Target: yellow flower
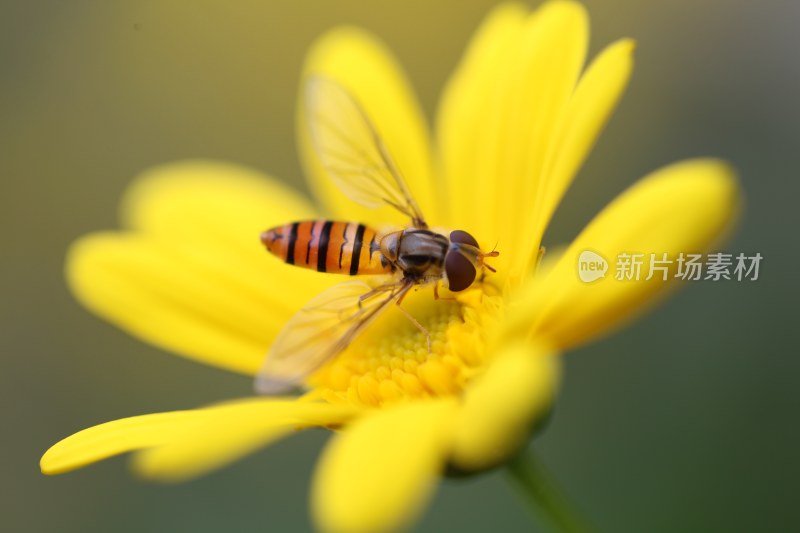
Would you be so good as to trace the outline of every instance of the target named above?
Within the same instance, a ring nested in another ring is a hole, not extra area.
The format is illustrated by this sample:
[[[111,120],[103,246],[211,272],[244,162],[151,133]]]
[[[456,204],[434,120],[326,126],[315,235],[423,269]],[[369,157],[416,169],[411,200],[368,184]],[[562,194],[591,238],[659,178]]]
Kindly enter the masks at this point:
[[[106,423],[77,433],[53,446],[40,461],[44,474],[66,472],[123,452],[135,451],[133,467],[141,476],[162,481],[184,480],[222,466],[299,429],[324,426],[337,430],[319,462],[313,486],[312,507],[319,528],[331,531],[383,531],[405,526],[418,515],[446,467],[474,473],[504,463],[520,451],[536,421],[549,409],[559,378],[557,353],[607,333],[651,305],[673,285],[656,277],[649,281],[581,283],[576,273],[577,256],[587,248],[607,258],[624,251],[671,253],[709,249],[723,236],[738,211],[738,187],[730,169],[718,160],[692,160],[666,167],[641,180],[601,212],[563,253],[537,266],[541,238],[548,222],[626,86],[632,69],[633,42],[623,39],[608,46],[584,69],[589,24],[584,8],[572,1],[551,1],[532,12],[517,4],[503,5],[489,14],[443,92],[433,140],[406,78],[387,50],[373,36],[354,28],[340,28],[323,36],[312,48],[304,72],[334,78],[356,96],[376,124],[427,217],[433,226],[470,231],[483,246],[498,244],[497,272],[451,301],[434,301],[429,288],[410,295],[403,306],[432,333],[432,353],[428,352],[425,338],[401,313],[390,310],[334,361],[308,379],[309,392],[299,399],[254,397],[192,410],[145,415]],[[213,162],[186,162],[159,167],[138,178],[122,205],[123,231],[92,234],[72,245],[66,266],[69,285],[84,306],[141,339],[181,355],[232,371],[255,375],[270,344],[290,316],[315,295],[342,279],[293,267],[268,256],[258,244],[260,230],[289,221],[323,217],[382,225],[407,223],[389,209],[367,210],[355,205],[334,187],[314,156],[301,109],[298,140],[317,205],[275,181],[245,168]]]

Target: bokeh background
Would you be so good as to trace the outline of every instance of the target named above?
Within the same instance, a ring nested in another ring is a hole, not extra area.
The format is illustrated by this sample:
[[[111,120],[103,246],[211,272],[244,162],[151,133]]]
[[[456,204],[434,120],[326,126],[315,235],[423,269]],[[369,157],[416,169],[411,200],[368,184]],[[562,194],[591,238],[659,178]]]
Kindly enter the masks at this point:
[[[116,227],[117,201],[133,177],[150,166],[186,158],[214,158],[246,164],[305,188],[294,148],[294,113],[299,73],[307,45],[324,30],[341,23],[361,24],[382,37],[405,65],[429,116],[472,31],[494,3],[490,0],[377,2],[337,1],[37,1],[0,1],[0,286],[2,290],[0,353],[0,528],[4,531],[57,532],[120,531],[308,531],[307,492],[314,461],[327,436],[323,431],[308,432],[207,477],[179,486],[148,485],[130,476],[121,458],[61,477],[46,478],[37,471],[40,454],[56,440],[89,425],[130,415],[192,407],[250,392],[250,380],[179,359],[134,340],[81,309],[69,295],[61,272],[68,243],[85,232]],[[550,245],[568,240],[610,199],[644,173],[679,158],[711,154],[731,160],[740,172],[748,206],[739,230],[726,249],[764,255],[758,282],[697,282],[624,332],[567,355],[564,386],[551,425],[533,446],[588,517],[601,531],[797,531],[800,434],[798,430],[798,231],[800,88],[800,3],[771,0],[758,2],[613,0],[587,3],[592,17],[592,51],[623,35],[638,39],[637,67],[626,97],[556,216],[546,240]],[[445,480],[418,531],[531,531],[530,517],[499,471],[468,480]]]

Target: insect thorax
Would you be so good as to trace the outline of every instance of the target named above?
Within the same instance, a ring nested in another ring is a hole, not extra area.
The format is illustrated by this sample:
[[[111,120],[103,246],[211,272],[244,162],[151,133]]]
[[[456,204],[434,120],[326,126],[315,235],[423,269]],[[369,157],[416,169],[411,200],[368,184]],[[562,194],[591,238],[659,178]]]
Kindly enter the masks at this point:
[[[445,236],[426,229],[413,228],[386,235],[381,242],[381,251],[386,257],[407,275],[418,278],[440,277],[449,245],[449,239]]]

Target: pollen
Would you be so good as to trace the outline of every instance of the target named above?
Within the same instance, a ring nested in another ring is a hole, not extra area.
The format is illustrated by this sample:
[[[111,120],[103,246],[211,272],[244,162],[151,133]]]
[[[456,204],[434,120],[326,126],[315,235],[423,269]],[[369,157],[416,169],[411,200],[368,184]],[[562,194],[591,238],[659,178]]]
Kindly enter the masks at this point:
[[[311,395],[333,403],[348,403],[375,407],[412,400],[459,394],[471,378],[480,371],[486,361],[488,334],[499,321],[502,310],[502,298],[487,291],[486,287],[476,287],[458,295],[455,300],[434,299],[432,291],[424,289],[409,295],[402,303],[403,310],[391,309],[372,325],[342,354],[315,374],[308,382],[312,387]],[[421,325],[427,335],[404,314],[403,309]]]

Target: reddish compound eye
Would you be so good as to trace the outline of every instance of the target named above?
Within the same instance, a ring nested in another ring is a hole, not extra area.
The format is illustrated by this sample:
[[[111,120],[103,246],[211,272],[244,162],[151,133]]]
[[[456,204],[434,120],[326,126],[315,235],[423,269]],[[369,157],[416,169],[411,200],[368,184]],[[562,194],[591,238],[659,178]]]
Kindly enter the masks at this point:
[[[447,254],[445,261],[445,270],[448,280],[449,290],[455,292],[461,291],[469,287],[474,281],[476,277],[476,268],[465,256],[456,251],[452,251]]]
[[[476,239],[470,234],[464,231],[460,230],[455,230],[450,233],[450,241],[455,243],[462,244],[467,244],[475,247],[476,248],[480,248],[478,244]]]
[[[445,272],[447,276],[449,284],[449,290],[456,292],[461,291],[469,287],[474,281],[477,274],[475,265],[464,255],[456,250],[459,244],[474,247],[477,251],[479,247],[477,240],[470,234],[462,230],[455,230],[450,233],[451,248],[446,257],[445,262]]]

